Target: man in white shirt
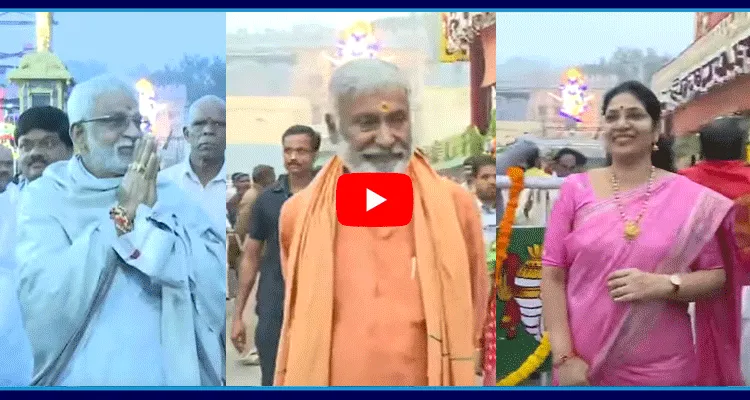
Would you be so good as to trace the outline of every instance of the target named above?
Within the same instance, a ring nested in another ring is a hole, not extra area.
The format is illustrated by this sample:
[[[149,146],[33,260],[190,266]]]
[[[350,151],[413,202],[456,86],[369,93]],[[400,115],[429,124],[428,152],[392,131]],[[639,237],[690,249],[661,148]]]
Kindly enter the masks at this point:
[[[171,180],[189,196],[202,206],[204,210],[211,218],[219,231],[225,230],[227,213],[225,199],[227,188],[227,177],[225,161],[226,141],[226,103],[217,96],[208,95],[199,99],[190,106],[188,116],[188,123],[183,132],[189,143],[191,150],[189,155],[184,161],[165,170],[159,175],[163,178]]]
[[[482,219],[483,232],[485,241],[485,247],[489,248],[495,240],[497,225],[496,199],[497,195],[496,184],[496,162],[494,157],[489,155],[481,155],[473,157],[470,174],[474,187],[474,193],[477,199]]]

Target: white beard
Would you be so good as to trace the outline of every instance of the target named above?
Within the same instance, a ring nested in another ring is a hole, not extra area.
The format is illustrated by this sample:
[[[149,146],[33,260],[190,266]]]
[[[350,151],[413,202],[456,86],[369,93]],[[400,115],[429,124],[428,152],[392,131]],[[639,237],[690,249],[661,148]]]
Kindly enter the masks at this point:
[[[122,159],[113,147],[106,147],[98,146],[94,141],[90,140],[88,144],[89,148],[89,153],[86,157],[91,165],[98,165],[104,172],[118,176],[124,176],[127,171],[128,167],[133,161],[132,159]]]
[[[406,173],[407,168],[414,150],[413,148],[409,149],[408,156],[404,159],[387,163],[372,163],[365,159],[360,153],[352,151],[349,143],[345,140],[340,140],[336,145],[337,154],[342,160],[347,169],[351,172],[356,173]]]

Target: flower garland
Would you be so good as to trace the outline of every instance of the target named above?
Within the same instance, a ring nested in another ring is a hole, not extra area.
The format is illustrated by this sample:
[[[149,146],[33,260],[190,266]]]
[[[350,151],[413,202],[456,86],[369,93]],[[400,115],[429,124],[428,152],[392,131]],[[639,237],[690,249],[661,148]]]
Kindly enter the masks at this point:
[[[522,169],[518,167],[510,167],[507,173],[511,181],[511,185],[509,190],[508,203],[499,228],[497,233],[496,252],[496,265],[501,266],[507,258],[507,253],[520,195],[524,188],[524,173]],[[538,347],[522,364],[518,369],[497,382],[497,386],[516,386],[525,380],[542,365],[549,355],[551,351],[551,347],[548,333],[545,332]],[[502,268],[496,267],[495,274],[495,288],[500,287],[502,278]]]
[[[519,203],[519,197],[524,188],[524,173],[522,169],[518,167],[510,167],[507,172],[511,183],[509,191],[509,200],[502,218],[499,229],[497,230],[496,247],[496,266],[502,266],[507,257],[507,252],[517,208]],[[502,276],[502,268],[496,268],[495,273],[495,281],[496,287],[500,287]]]
[[[542,365],[549,355],[551,351],[551,346],[549,338],[549,334],[545,332],[538,347],[522,364],[518,369],[497,382],[497,386],[516,386],[525,380]]]

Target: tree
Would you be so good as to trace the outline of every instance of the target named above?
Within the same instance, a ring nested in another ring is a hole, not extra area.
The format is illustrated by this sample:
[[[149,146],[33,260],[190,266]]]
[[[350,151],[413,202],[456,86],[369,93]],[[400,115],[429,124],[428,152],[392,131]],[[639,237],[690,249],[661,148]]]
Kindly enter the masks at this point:
[[[582,68],[588,75],[616,75],[620,81],[633,80],[637,80],[649,85],[653,75],[673,58],[668,55],[659,55],[654,49],[649,48],[644,51],[641,49],[620,47],[612,54],[609,59],[601,58],[598,64],[591,64],[583,65]]]
[[[162,70],[152,73],[150,77],[151,81],[157,86],[170,85],[185,85],[187,93],[187,97],[188,103],[192,103],[199,98],[206,95],[215,95],[222,98],[226,98],[226,62],[218,57],[210,58],[197,55],[185,55],[177,66],[166,65]]]

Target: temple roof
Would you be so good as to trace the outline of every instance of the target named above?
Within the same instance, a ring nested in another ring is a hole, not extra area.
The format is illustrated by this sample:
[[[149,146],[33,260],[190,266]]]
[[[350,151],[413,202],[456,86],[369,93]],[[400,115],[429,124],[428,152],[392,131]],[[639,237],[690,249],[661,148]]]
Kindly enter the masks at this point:
[[[9,72],[7,76],[9,80],[63,80],[68,81],[72,79],[72,76],[59,58],[55,54],[48,52],[35,52],[24,55],[17,68]]]

